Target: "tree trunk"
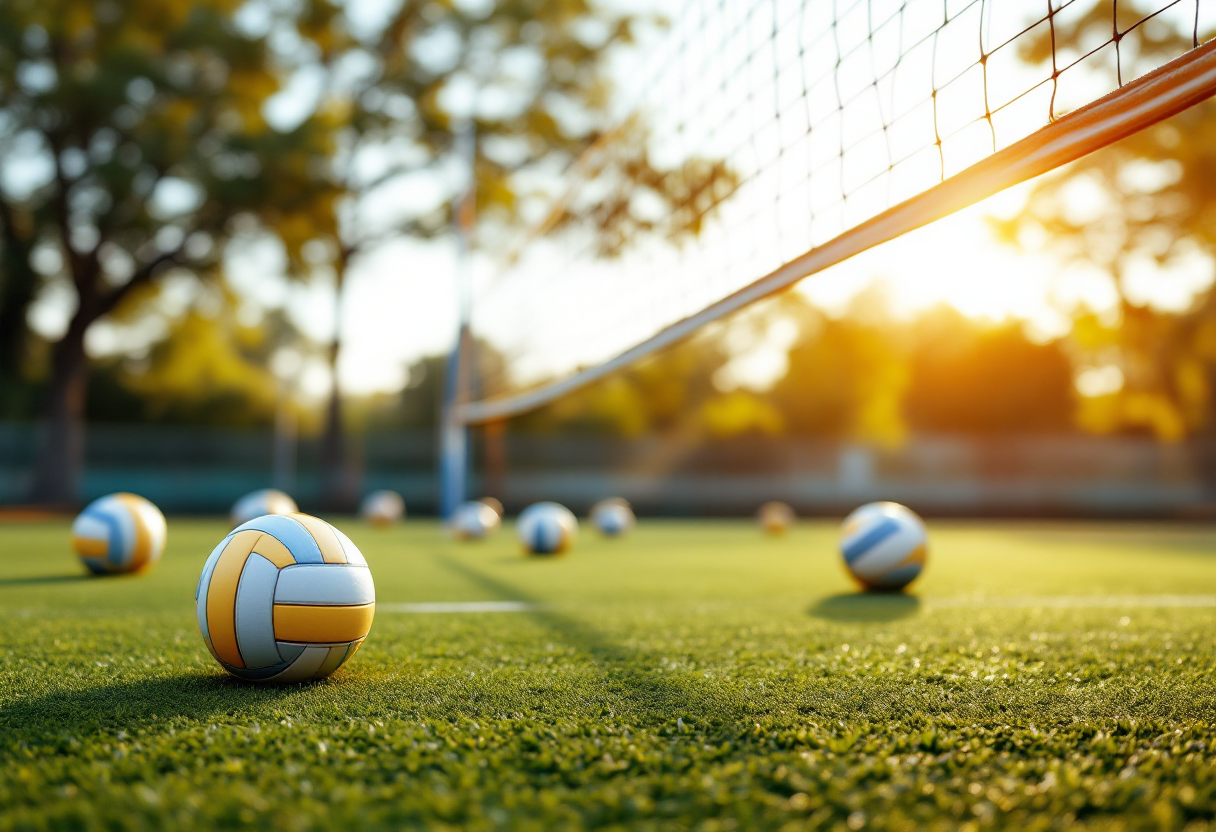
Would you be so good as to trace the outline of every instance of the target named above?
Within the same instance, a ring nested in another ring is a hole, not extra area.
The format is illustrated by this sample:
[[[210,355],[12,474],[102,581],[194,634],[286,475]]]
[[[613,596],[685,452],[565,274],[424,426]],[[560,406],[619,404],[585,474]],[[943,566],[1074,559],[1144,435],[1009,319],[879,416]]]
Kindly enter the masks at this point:
[[[354,483],[346,448],[341,392],[337,376],[337,355],[339,346],[336,340],[331,347],[331,369],[333,373],[333,382],[326,412],[326,422],[322,448],[322,496],[325,508],[331,511],[346,512],[353,509],[356,498]]]
[[[37,277],[21,253],[6,251],[2,261],[4,270],[3,281],[0,285],[0,375],[16,379],[21,377],[24,365],[29,330],[26,321],[27,311],[33,300],[37,284]]]
[[[84,345],[84,336],[88,326],[84,315],[79,311],[73,318],[67,332],[53,348],[52,374],[44,407],[41,441],[31,494],[32,502],[66,508],[75,506],[79,499],[79,486],[83,462],[84,407],[88,368]]]
[[[326,414],[326,422],[322,448],[322,498],[325,508],[330,511],[347,512],[354,509],[357,498],[357,489],[346,448],[341,389],[338,374],[338,365],[341,348],[341,320],[346,260],[344,256],[337,268],[335,292],[335,329],[328,353],[332,384]]]

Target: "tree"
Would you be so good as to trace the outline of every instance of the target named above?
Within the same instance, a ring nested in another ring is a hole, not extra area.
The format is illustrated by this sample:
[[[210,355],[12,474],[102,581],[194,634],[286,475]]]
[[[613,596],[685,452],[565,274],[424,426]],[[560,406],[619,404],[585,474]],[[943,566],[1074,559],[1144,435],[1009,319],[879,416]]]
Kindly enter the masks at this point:
[[[272,350],[283,343],[279,330],[290,328],[280,315],[255,326],[243,326],[232,312],[233,298],[220,291],[215,292],[223,296],[213,309],[192,308],[173,322],[165,338],[152,345],[146,356],[97,362],[92,375],[87,398],[87,416],[90,422],[111,421],[225,427],[271,427],[284,392],[270,368]]]
[[[605,67],[614,47],[631,40],[640,16],[618,7],[581,0],[493,0],[484,4],[396,2],[377,25],[353,18],[345,6],[325,0],[311,0],[296,23],[311,45],[298,69],[321,81],[315,111],[337,124],[341,142],[327,174],[344,197],[333,204],[335,237],[316,266],[332,275],[338,312],[352,265],[387,241],[404,237],[431,237],[451,231],[462,192],[475,181],[475,201],[464,206],[476,216],[476,236],[467,242],[499,249],[521,220],[521,207],[539,180],[560,188],[558,172],[599,137],[605,125],[610,96]],[[629,149],[611,165],[613,175],[645,189],[675,213],[710,207],[721,197],[723,166],[694,159],[669,171],[650,165],[643,130],[622,130],[611,146]],[[327,413],[325,468],[331,506],[344,507],[354,498],[343,449],[342,395],[337,370],[342,344],[339,320],[330,345],[333,383]],[[439,186],[440,196],[423,204],[409,198],[409,184],[421,178]],[[607,238],[618,233],[629,212],[590,217]],[[699,223],[690,217],[672,235],[695,233]],[[467,130],[473,141],[462,149],[457,134]],[[577,220],[565,214],[556,224],[568,225]]]
[[[909,364],[909,381],[903,407],[909,427],[917,432],[980,434],[1063,432],[1072,430],[1075,405],[1072,364],[1060,342],[1036,343],[1027,337],[1022,324],[1013,322],[991,325],[969,320],[950,308],[933,311],[915,324]]]
[[[674,438],[696,438],[703,432],[703,408],[722,394],[713,384],[713,376],[726,362],[728,357],[720,341],[711,334],[701,334],[627,368],[606,379],[577,391],[518,419],[519,431],[545,433],[601,434],[627,436],[659,434]]]
[[[1036,184],[1021,215],[995,224],[1005,240],[1014,245],[1048,248],[1064,262],[1097,269],[1110,275],[1119,293],[1117,321],[1104,321],[1082,314],[1068,343],[1079,371],[1110,370],[1121,385],[1082,401],[1081,423],[1094,430],[1145,432],[1173,441],[1190,433],[1216,429],[1210,406],[1216,386],[1216,354],[1211,341],[1216,305],[1209,288],[1188,307],[1154,308],[1142,284],[1173,271],[1211,271],[1216,249],[1216,205],[1210,197],[1216,185],[1216,107],[1209,101],[1088,156]],[[1177,28],[1163,16],[1139,26],[1121,51],[1124,81],[1192,47],[1196,32]],[[1055,30],[1057,51],[1111,36],[1111,6],[1097,3],[1069,34]],[[1027,41],[1020,55],[1028,63],[1050,67],[1053,42],[1046,37]],[[1145,3],[1120,3],[1115,7],[1121,33],[1146,16]],[[1107,49],[1086,63],[1114,78],[1113,50]],[[1198,32],[1201,43],[1212,34]]]
[[[907,433],[901,407],[908,380],[906,340],[888,316],[881,285],[858,297],[847,314],[839,318],[825,317],[793,292],[783,298],[784,307],[799,320],[801,334],[789,352],[787,374],[776,383],[769,396],[784,416],[789,433],[887,443],[900,441]]]
[[[280,87],[265,39],[238,26],[236,0],[172,1],[118,5],[87,0],[10,0],[0,6],[0,157],[5,168],[0,203],[4,272],[0,303],[0,368],[17,371],[28,335],[24,317],[39,286],[56,281],[69,285],[76,304],[65,332],[52,346],[44,417],[45,435],[37,466],[33,498],[48,503],[74,502],[82,448],[82,412],[87,375],[86,335],[98,320],[155,292],[160,279],[173,269],[186,269],[206,279],[217,275],[226,244],[240,230],[273,233],[282,240],[291,262],[298,264],[303,243],[325,230],[333,190],[324,178],[312,175],[332,149],[330,132],[320,119],[308,119],[289,132],[274,130],[262,116],[263,105]]]

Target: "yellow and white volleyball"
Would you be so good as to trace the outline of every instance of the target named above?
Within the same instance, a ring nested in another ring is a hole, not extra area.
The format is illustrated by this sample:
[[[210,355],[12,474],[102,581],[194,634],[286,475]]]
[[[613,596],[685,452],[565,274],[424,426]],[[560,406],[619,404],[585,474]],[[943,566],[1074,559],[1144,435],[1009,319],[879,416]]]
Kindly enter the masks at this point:
[[[91,503],[77,516],[72,526],[73,547],[87,568],[95,574],[124,573],[133,572],[149,567],[160,559],[165,546],[167,528],[165,518],[159,509],[145,498],[129,493],[116,493],[101,498]]]
[[[365,559],[346,535],[321,519],[302,514],[264,516],[242,524],[218,544],[205,563],[195,596],[198,624],[207,648],[226,671],[244,680],[262,682],[295,682],[325,678],[353,656],[370,630],[375,610],[374,583]]]
[[[286,515],[298,512],[298,507],[294,500],[284,492],[274,489],[262,489],[248,494],[238,500],[233,506],[230,513],[230,523],[234,526],[238,526],[256,518],[268,515]]]
[[[555,502],[540,502],[530,506],[521,513],[517,522],[517,531],[521,542],[528,553],[541,555],[558,554],[566,551],[572,546],[577,536],[578,526],[576,516],[565,507]]]
[[[380,490],[368,494],[360,505],[360,514],[369,523],[376,526],[387,526],[397,522],[405,516],[405,502],[401,495],[391,490]]]
[[[448,523],[449,530],[454,537],[461,540],[471,540],[482,539],[499,527],[500,523],[500,516],[493,508],[481,501],[469,501],[460,505],[453,514]]]
[[[597,503],[591,509],[590,516],[591,522],[599,532],[605,536],[612,537],[623,535],[632,529],[635,524],[635,516],[628,502],[621,498],[608,498]]]
[[[862,506],[848,516],[841,527],[840,548],[846,567],[852,576],[865,588],[879,590],[896,590],[904,588],[920,574],[925,564],[927,548],[927,535],[922,519],[905,506],[891,502],[877,502]]]
[[[757,518],[763,531],[771,535],[781,535],[795,522],[796,516],[794,510],[788,505],[782,502],[772,501],[762,505],[757,513]]]

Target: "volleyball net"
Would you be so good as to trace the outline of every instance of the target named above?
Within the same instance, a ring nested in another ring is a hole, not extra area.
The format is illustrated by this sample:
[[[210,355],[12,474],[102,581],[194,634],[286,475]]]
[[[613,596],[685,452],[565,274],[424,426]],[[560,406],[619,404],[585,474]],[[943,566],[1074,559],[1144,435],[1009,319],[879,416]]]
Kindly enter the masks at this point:
[[[1203,41],[1216,27],[1216,0],[691,0],[676,17],[641,78],[634,106],[572,166],[546,215],[503,259],[499,273],[473,301],[469,332],[507,357],[503,369],[474,378],[452,413],[461,424],[489,423],[530,411],[686,338],[709,324],[831,266],[1117,141],[1193,105],[1216,93],[1216,43]]]

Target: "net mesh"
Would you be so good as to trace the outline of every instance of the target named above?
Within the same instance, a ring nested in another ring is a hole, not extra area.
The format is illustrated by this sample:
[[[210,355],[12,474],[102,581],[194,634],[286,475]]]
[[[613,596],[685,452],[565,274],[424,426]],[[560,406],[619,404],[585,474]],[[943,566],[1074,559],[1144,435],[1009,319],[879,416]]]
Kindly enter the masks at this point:
[[[562,195],[475,301],[472,330],[507,356],[506,371],[478,379],[478,398],[491,397],[556,378],[609,359],[910,197],[917,195],[1076,109],[1198,46],[1216,17],[1214,0],[1098,1],[1089,0],[693,0],[683,8],[645,73],[632,112],[568,171]]]

